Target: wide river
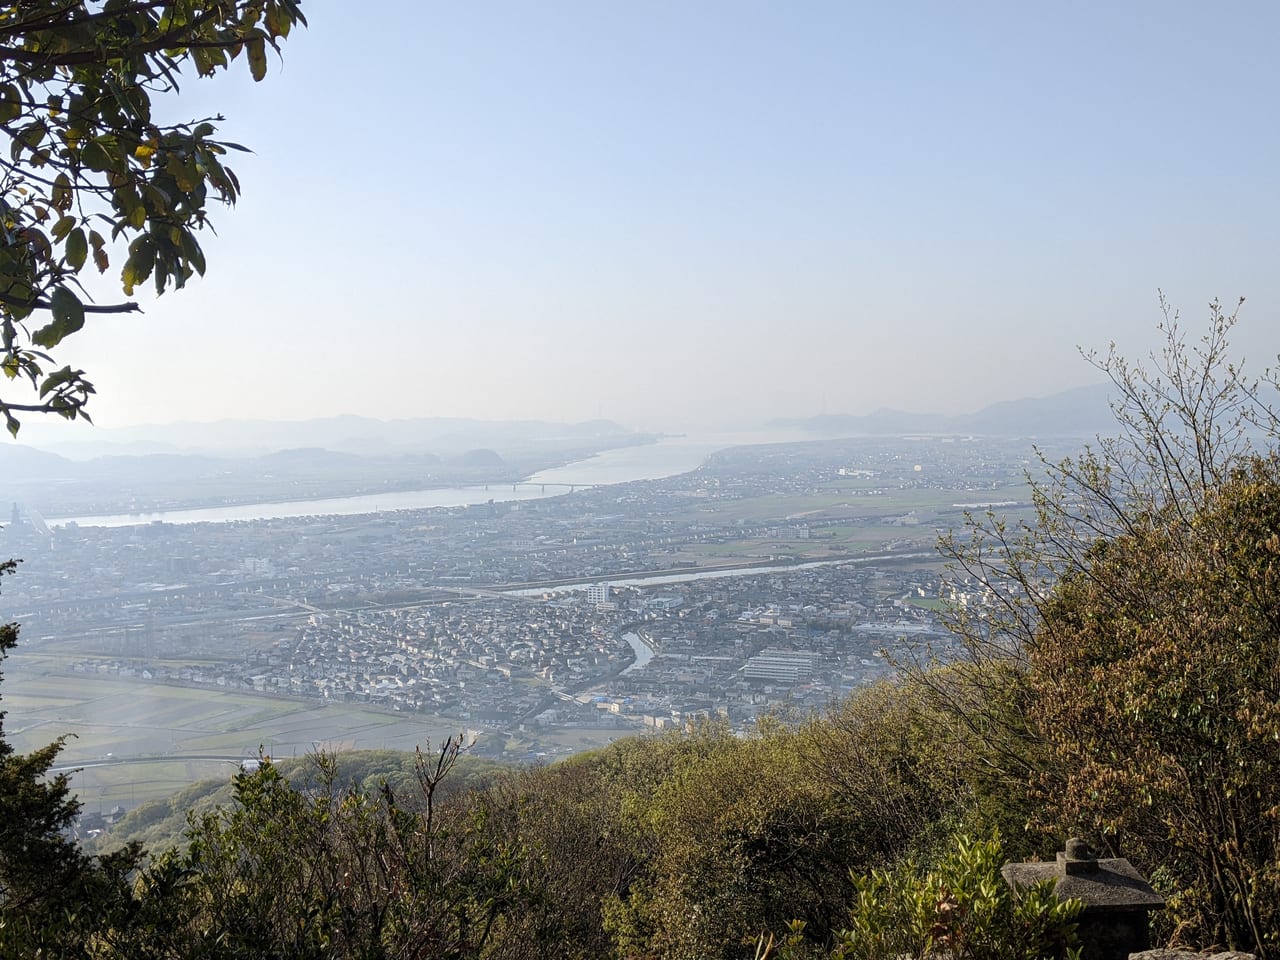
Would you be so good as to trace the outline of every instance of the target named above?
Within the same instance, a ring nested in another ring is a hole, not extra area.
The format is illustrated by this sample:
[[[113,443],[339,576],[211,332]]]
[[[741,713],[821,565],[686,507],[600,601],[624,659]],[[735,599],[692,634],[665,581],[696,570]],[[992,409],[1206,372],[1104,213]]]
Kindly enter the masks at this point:
[[[652,444],[609,450],[594,457],[542,471],[515,486],[500,483],[332,498],[244,504],[158,512],[52,518],[49,524],[60,527],[73,522],[82,526],[115,527],[159,522],[179,524],[277,519],[331,515],[348,515],[439,507],[456,507],[495,501],[531,500],[566,494],[568,485],[586,487],[673,476],[696,469],[712,453],[735,445],[805,439],[800,437],[727,434],[707,437],[671,437]]]

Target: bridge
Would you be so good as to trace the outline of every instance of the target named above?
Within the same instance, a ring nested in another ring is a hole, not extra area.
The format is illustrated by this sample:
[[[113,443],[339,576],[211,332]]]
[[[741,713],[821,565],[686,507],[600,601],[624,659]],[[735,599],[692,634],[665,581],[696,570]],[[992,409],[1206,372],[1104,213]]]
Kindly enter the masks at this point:
[[[542,597],[532,597],[489,589],[449,585],[435,585],[434,589],[455,594],[461,597],[467,597],[483,599],[493,599],[512,600],[536,604],[542,604]]]
[[[517,492],[520,487],[529,488],[535,487],[545,494],[548,488],[562,488],[567,492],[571,493],[580,488],[587,489],[591,484],[564,482],[543,482],[524,481],[512,484],[512,492]]]

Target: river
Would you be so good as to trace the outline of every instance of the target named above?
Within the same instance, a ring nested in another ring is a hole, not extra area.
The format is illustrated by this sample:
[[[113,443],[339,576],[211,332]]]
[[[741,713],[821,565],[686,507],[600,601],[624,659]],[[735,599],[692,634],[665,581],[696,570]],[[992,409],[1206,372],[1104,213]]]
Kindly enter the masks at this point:
[[[636,631],[629,631],[622,634],[622,639],[632,647],[636,658],[633,663],[621,671],[621,675],[626,675],[647,665],[653,658],[655,654],[654,650]]]
[[[54,518],[48,520],[51,526],[65,526],[72,523],[82,526],[117,527],[159,522],[182,524],[295,518],[311,516],[349,515],[440,507],[457,507],[483,503],[531,500],[566,494],[568,484],[581,488],[673,476],[696,469],[710,454],[733,445],[786,441],[795,437],[765,437],[754,434],[725,434],[700,438],[670,437],[651,444],[609,450],[593,457],[538,472],[517,486],[500,483],[319,499],[251,503],[180,510]]]
[[[685,583],[708,579],[721,579],[800,571],[843,565],[864,565],[872,563],[895,563],[913,560],[937,560],[938,552],[932,550],[857,556],[799,562],[784,560],[741,566],[700,569],[696,568],[676,573],[657,573],[650,575],[621,575],[614,577],[598,577],[559,583],[553,586],[508,589],[492,588],[505,595],[527,597],[539,597],[555,594],[585,591],[589,586],[607,583],[611,586],[648,586]]]

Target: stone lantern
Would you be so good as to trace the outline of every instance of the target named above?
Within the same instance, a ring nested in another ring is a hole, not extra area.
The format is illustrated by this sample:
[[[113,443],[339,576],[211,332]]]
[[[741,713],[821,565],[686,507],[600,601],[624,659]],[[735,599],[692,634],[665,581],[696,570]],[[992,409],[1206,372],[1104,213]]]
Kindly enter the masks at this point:
[[[1055,892],[1060,899],[1079,899],[1085,905],[1077,921],[1083,960],[1127,960],[1130,953],[1149,949],[1149,911],[1165,907],[1164,901],[1125,858],[1098,859],[1085,841],[1071,838],[1053,862],[1007,864],[1000,872],[1013,888],[1024,889],[1046,879],[1055,879]]]

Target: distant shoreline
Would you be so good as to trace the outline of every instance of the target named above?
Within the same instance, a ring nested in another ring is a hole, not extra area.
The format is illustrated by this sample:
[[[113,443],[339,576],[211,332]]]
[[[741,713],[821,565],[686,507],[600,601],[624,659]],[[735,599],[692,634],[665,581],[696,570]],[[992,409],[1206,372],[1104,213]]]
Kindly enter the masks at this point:
[[[137,509],[110,509],[64,512],[43,517],[50,525],[63,526],[73,522],[85,526],[96,526],[94,520],[136,517],[139,525],[160,520],[160,515],[189,513],[256,506],[317,503],[366,497],[403,496],[449,490],[470,490],[540,483],[532,478],[542,473],[589,461],[610,452],[654,445],[664,440],[677,438],[684,435],[651,434],[642,440],[620,443],[598,449],[585,456],[573,458],[559,457],[538,464],[532,469],[488,478],[460,476],[424,482],[411,480],[393,481],[381,489],[370,491],[364,489],[344,490],[340,487],[331,491],[302,496],[283,493],[261,495],[249,493],[242,496],[193,498],[179,502],[168,502]],[[584,487],[590,484],[574,485]]]
[[[126,516],[137,516],[140,523],[152,522],[143,519],[157,514],[167,514],[261,505],[266,506],[299,503],[320,503],[324,501],[397,494],[429,493],[433,491],[529,483],[526,477],[518,480],[502,478],[491,480],[463,481],[416,484],[405,487],[392,486],[375,492],[335,492],[303,497],[283,495],[275,496],[250,496],[227,499],[197,499],[135,511],[121,510],[107,510],[89,513],[77,513],[72,516],[55,515],[44,517],[50,524],[61,526],[71,522]],[[555,464],[551,466],[562,466],[567,464]]]
[[[495,480],[416,483],[413,488],[334,496],[249,498],[233,502],[206,500],[204,506],[164,506],[148,510],[82,513],[46,518],[49,525],[62,528],[74,524],[88,528],[143,526],[153,523],[243,522],[341,516],[477,506],[489,502],[518,502],[562,496],[575,490],[645,479],[664,478],[689,472],[704,462],[712,448],[723,449],[719,443],[681,445],[679,437],[663,438],[641,445],[631,444],[610,448],[580,459],[554,462],[538,468],[535,473]],[[661,440],[676,441],[665,447]]]

